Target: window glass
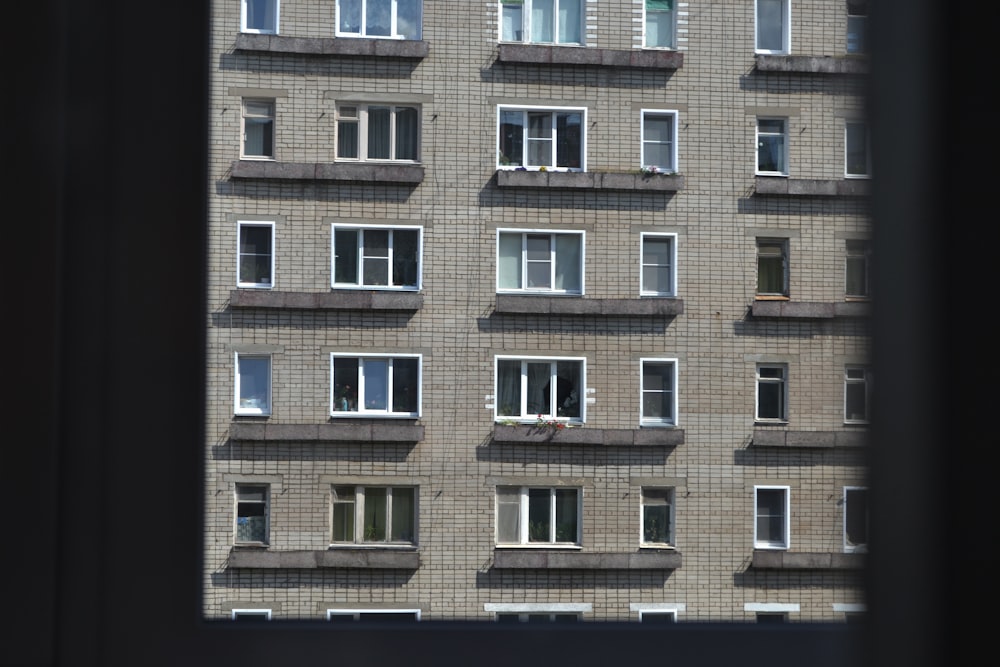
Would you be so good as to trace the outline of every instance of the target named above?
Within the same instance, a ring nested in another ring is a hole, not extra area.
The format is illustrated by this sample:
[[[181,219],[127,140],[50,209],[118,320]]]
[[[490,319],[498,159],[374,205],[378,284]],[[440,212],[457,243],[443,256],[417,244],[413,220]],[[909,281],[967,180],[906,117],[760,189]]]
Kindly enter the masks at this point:
[[[845,519],[844,528],[845,547],[849,550],[857,551],[866,548],[868,543],[869,517],[867,488],[849,488],[845,490],[844,503],[844,515]]]
[[[845,173],[849,176],[866,176],[870,174],[869,142],[867,124],[862,122],[846,122],[845,127]]]
[[[653,295],[673,295],[674,291],[673,282],[673,236],[661,235],[642,235],[641,293]]]
[[[661,113],[643,112],[642,139],[642,152],[641,167],[656,167],[664,171],[674,171],[674,137],[675,113]]]
[[[238,286],[272,286],[272,270],[273,252],[272,248],[273,226],[269,223],[261,224],[239,223],[239,250]]]
[[[271,361],[269,356],[259,356],[240,354],[237,358],[237,413],[246,414],[270,414],[270,369]]]
[[[786,121],[782,119],[758,119],[757,143],[757,173],[787,174],[786,158]]]
[[[273,34],[277,32],[278,18],[278,0],[242,0],[243,20],[243,32]]]
[[[243,107],[243,157],[274,158],[274,102],[263,100],[244,100]]]
[[[527,109],[521,110],[499,109],[499,122],[498,167],[505,168],[515,167],[578,170],[583,170],[583,146],[584,136],[582,111],[560,111]]]
[[[540,233],[500,232],[498,236],[498,290],[520,290],[524,284],[525,291],[571,293],[582,293],[582,266],[583,260],[582,233],[562,233],[556,234]]]
[[[756,0],[757,46],[758,51],[777,53],[783,53],[787,51],[785,37],[787,29],[786,20],[787,0]]]
[[[772,547],[783,547],[787,546],[786,523],[786,514],[787,490],[778,488],[756,488],[756,532],[755,541],[757,546]]]
[[[418,417],[420,409],[420,358],[413,356],[391,357],[351,357],[335,355],[332,361],[332,394],[331,415],[336,416],[397,416]]]
[[[661,361],[643,360],[642,365],[641,390],[642,395],[641,416],[642,423],[649,424],[671,424],[675,423],[674,409],[675,361]]]
[[[786,242],[782,240],[770,241],[760,239],[757,243],[757,295],[764,295],[787,296],[786,278],[787,274],[786,265]]]
[[[757,383],[757,412],[756,419],[761,420],[782,420],[786,419],[785,410],[785,369],[781,366],[759,366],[757,372],[758,376]]]
[[[266,486],[260,485],[236,485],[236,543],[267,543],[267,514],[268,490]]]
[[[667,545],[673,543],[672,507],[674,494],[672,489],[642,488],[642,543],[652,545]]]
[[[645,47],[674,48],[674,23],[673,0],[644,0],[645,19],[644,42]]]
[[[845,275],[845,295],[849,297],[859,297],[866,298],[870,296],[870,285],[869,281],[870,269],[871,246],[868,242],[860,241],[847,241],[846,246]]]

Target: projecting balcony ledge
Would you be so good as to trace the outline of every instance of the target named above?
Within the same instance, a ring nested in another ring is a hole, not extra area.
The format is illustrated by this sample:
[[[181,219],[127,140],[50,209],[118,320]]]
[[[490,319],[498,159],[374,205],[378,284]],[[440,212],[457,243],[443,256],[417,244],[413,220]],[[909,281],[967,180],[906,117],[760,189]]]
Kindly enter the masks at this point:
[[[358,163],[310,163],[280,162],[268,160],[239,160],[232,162],[230,174],[232,178],[243,179],[302,180],[357,182],[369,182],[379,184],[416,184],[422,182],[424,175],[424,166],[416,164]]]
[[[869,179],[860,178],[850,179],[805,179],[789,178],[781,176],[755,176],[755,194],[760,195],[791,196],[863,197],[870,195],[871,187]]]
[[[234,50],[307,55],[351,56],[420,59],[426,57],[429,52],[429,43],[425,41],[369,38],[317,38],[241,33],[237,35]]]
[[[865,564],[865,553],[802,552],[798,553],[778,550],[754,549],[750,567],[757,569],[816,570],[833,570],[862,569]]]
[[[679,70],[683,64],[683,54],[678,51],[653,49],[632,50],[609,49],[578,46],[503,43],[499,45],[498,58],[499,62],[557,65],[568,65]]]
[[[425,428],[421,425],[404,423],[392,420],[382,422],[376,421],[369,423],[288,424],[276,424],[233,421],[229,428],[229,438],[233,441],[264,442],[341,442],[354,443],[387,442],[409,443],[423,441]]]
[[[377,310],[410,311],[419,310],[423,304],[423,296],[417,292],[343,290],[319,293],[299,292],[286,292],[257,289],[239,289],[230,291],[230,306],[236,308],[273,308],[317,310]]]
[[[775,54],[755,54],[755,64],[758,71],[769,72],[804,73],[831,74],[868,74],[868,58],[862,55],[839,56],[779,55]]]
[[[595,570],[671,570],[680,568],[682,563],[681,553],[671,550],[630,553],[583,553],[578,551],[496,548],[493,554],[493,568],[500,569],[572,569]]]
[[[578,172],[499,169],[496,173],[497,188],[541,188],[625,191],[660,191],[667,192],[683,190],[685,177],[677,174],[651,174],[620,172]]]
[[[582,426],[568,426],[561,428],[547,425],[525,424],[494,424],[493,442],[499,443],[589,445],[619,447],[642,446],[666,446],[673,447],[683,444],[685,433],[683,429],[667,427],[632,429],[611,429],[589,428]]]
[[[254,549],[243,549],[235,546],[230,553],[227,568],[288,569],[350,568],[355,569],[417,569],[420,564],[418,552],[414,549],[341,548],[326,550],[295,550],[285,551]]]
[[[752,302],[751,315],[756,318],[783,318],[820,319],[869,317],[872,312],[872,304],[868,302],[799,302],[779,300],[761,300]]]
[[[614,299],[594,299],[583,297],[555,297],[535,295],[515,295],[497,294],[496,312],[506,314],[579,315],[604,316],[660,316],[673,317],[683,313],[683,300],[675,298],[653,297]]]
[[[753,432],[751,446],[756,447],[802,448],[841,448],[862,447],[867,444],[868,436],[867,431],[794,431],[779,429],[756,428]]]

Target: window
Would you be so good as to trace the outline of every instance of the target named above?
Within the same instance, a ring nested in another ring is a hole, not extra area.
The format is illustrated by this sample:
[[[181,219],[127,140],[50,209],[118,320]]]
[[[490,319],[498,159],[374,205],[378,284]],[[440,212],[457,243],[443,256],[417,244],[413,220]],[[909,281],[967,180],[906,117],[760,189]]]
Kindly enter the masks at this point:
[[[790,0],[756,0],[756,44],[755,49],[757,53],[786,54],[790,52]]]
[[[336,623],[371,622],[384,622],[393,623],[397,622],[420,621],[420,609],[327,609],[327,620]]]
[[[583,359],[514,358],[496,357],[496,418],[529,420],[533,421],[538,418],[580,422],[584,420],[583,406],[585,363]]]
[[[676,292],[676,234],[654,234],[642,233],[641,238],[641,275],[640,294],[644,296],[674,296]]]
[[[641,167],[645,169],[654,169],[664,172],[677,172],[677,152],[676,131],[678,114],[674,111],[658,111],[642,110]]]
[[[789,549],[789,487],[769,486],[755,486],[754,490],[755,502],[755,522],[754,547],[760,549]]]
[[[419,107],[408,105],[349,104],[337,106],[337,126],[336,158],[342,160],[373,161],[377,160],[418,162]]]
[[[501,41],[512,42],[563,44],[583,44],[584,0],[500,0]]]
[[[868,423],[870,407],[872,377],[871,370],[864,366],[845,366],[844,377],[844,423]]]
[[[267,485],[235,484],[235,544],[267,544],[269,540],[269,489]]]
[[[640,389],[641,394],[640,425],[645,426],[671,426],[677,423],[677,359],[641,359],[640,364],[641,368]]]
[[[498,111],[499,117],[499,145],[498,168],[556,169],[560,170],[585,171],[585,135],[586,109],[509,108],[501,106]]]
[[[757,623],[780,624],[788,622],[788,616],[787,612],[757,612],[755,618]]]
[[[274,224],[270,222],[246,222],[240,221],[238,225],[239,246],[238,250],[237,283],[238,287],[266,288],[273,288],[274,262]]]
[[[847,0],[847,35],[846,52],[850,54],[858,54],[867,52],[867,0]]]
[[[241,31],[247,33],[278,34],[279,0],[241,0]]]
[[[375,355],[362,357],[331,354],[332,379],[331,416],[361,416],[420,417],[421,359],[420,355],[393,356]]]
[[[422,230],[418,227],[364,227],[333,224],[332,272],[334,288],[349,288],[417,290],[421,287]]]
[[[756,374],[756,411],[755,420],[760,421],[787,421],[787,366],[783,364],[758,364]]]
[[[537,231],[498,230],[497,287],[498,292],[533,292],[567,294],[583,294],[584,236],[583,232],[566,232],[552,233]]]
[[[871,262],[871,244],[866,241],[846,241],[845,275],[845,296],[849,298],[869,298],[871,294],[870,282]]]
[[[237,352],[236,357],[235,399],[236,399],[235,411],[236,415],[270,415],[271,409],[271,357],[267,355],[243,354]]]
[[[869,527],[868,493],[866,488],[860,487],[845,487],[843,501],[844,531],[844,551],[849,552],[862,552],[867,551]]]
[[[365,486],[339,486],[332,487],[332,504],[331,543],[336,544],[357,544],[412,545],[416,544],[417,488],[410,486],[387,487]]]
[[[869,177],[871,173],[870,142],[867,123],[854,121],[845,122],[845,176],[850,177]]]
[[[787,118],[757,118],[757,164],[756,173],[762,175],[788,175],[787,156]]]
[[[417,40],[421,39],[422,7],[422,0],[337,0],[337,36],[358,37],[378,37]]]
[[[657,488],[643,487],[641,491],[641,547],[665,547],[674,545],[674,488]]]
[[[271,609],[233,609],[231,613],[231,619],[235,621],[244,622],[252,622],[267,621],[271,620]]]
[[[674,0],[644,0],[644,46],[648,48],[675,48],[675,21]]]
[[[787,297],[789,293],[788,286],[788,243],[786,239],[757,239],[757,297]]]
[[[241,157],[256,159],[274,159],[275,111],[275,100],[251,99],[244,99],[242,105],[242,130],[243,140]]]
[[[663,611],[655,611],[643,610],[639,612],[639,622],[646,624],[672,624],[677,622],[677,613],[675,610]]]
[[[580,545],[581,489],[557,487],[553,488],[535,487],[497,486],[496,504],[496,535],[497,545]]]
[[[495,612],[495,620],[500,623],[574,623],[580,621],[582,614],[578,612],[551,612],[538,611],[534,612]]]

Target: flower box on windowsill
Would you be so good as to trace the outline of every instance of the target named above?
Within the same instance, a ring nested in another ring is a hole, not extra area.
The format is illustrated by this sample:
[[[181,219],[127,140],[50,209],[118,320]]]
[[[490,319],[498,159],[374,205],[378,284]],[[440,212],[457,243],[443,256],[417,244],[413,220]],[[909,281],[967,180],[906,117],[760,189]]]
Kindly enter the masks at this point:
[[[684,186],[684,177],[678,174],[651,174],[631,172],[595,172],[532,170],[516,169],[499,169],[496,174],[497,188],[548,188],[635,191],[657,191],[670,192],[682,190]]]
[[[676,446],[684,443],[684,430],[676,428],[606,429],[590,428],[580,425],[569,425],[562,428],[548,424],[540,425],[534,423],[522,424],[510,424],[496,423],[494,427],[493,441],[497,443],[524,444],[551,444],[611,446],[615,447],[642,446]]]

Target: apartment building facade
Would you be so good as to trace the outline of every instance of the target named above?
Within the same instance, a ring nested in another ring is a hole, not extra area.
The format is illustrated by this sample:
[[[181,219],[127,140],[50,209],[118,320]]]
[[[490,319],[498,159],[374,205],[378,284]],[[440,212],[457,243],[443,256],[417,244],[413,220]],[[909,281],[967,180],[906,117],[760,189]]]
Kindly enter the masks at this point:
[[[211,619],[574,621],[845,621],[864,611],[863,570],[868,537],[865,454],[870,413],[871,224],[866,205],[872,171],[864,109],[866,3],[841,0],[225,0],[214,1],[211,19],[204,616]]]

